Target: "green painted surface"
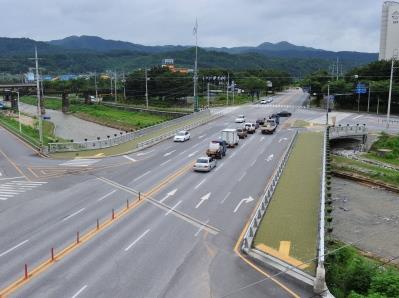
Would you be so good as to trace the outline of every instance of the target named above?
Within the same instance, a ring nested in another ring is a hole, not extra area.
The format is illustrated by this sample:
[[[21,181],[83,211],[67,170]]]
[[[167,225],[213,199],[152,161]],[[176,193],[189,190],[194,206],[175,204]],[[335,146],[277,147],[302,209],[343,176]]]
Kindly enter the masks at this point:
[[[256,235],[254,245],[263,244],[279,251],[280,241],[291,241],[290,256],[300,261],[305,262],[316,258],[317,254],[317,248],[320,196],[320,184],[322,165],[323,133],[305,132],[299,134],[289,159],[274,193],[272,199]],[[312,274],[315,274],[315,263],[313,263],[305,270]]]

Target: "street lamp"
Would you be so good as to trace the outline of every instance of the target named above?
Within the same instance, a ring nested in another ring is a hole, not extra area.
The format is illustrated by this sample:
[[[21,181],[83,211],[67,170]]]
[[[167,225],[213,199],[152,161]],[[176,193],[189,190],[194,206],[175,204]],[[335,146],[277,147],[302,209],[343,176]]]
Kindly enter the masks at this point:
[[[18,116],[19,128],[19,132],[22,133],[21,121],[20,108],[20,95],[19,91],[12,91],[12,92],[17,94],[17,100]]]
[[[327,85],[328,89],[327,101],[326,106],[326,125],[328,128],[329,122],[329,110],[330,94],[330,82],[329,80]]]
[[[397,60],[398,58],[398,50],[397,48],[394,52],[392,59],[391,73],[390,80],[389,96],[388,101],[387,118],[387,122],[386,129],[389,129],[390,114],[390,110],[391,106],[392,95],[393,79],[394,69],[399,68],[399,67],[395,67],[396,58]]]

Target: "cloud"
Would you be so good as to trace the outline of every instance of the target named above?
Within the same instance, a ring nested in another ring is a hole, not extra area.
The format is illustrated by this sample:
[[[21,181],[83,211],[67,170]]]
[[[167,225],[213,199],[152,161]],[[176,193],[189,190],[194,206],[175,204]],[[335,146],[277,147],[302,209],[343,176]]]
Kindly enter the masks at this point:
[[[0,36],[15,37],[27,37],[39,40],[57,39],[72,35],[95,35],[110,39],[123,40],[150,45],[175,44],[193,44],[192,29],[197,16],[199,24],[199,43],[204,46],[230,46],[257,45],[265,41],[274,42],[285,40],[298,44],[331,50],[349,50],[377,52],[379,47],[379,28],[382,0],[308,0],[304,1],[292,0],[132,0],[88,0],[80,1],[60,0],[56,1],[46,0],[2,0],[2,11],[6,12],[0,20]]]

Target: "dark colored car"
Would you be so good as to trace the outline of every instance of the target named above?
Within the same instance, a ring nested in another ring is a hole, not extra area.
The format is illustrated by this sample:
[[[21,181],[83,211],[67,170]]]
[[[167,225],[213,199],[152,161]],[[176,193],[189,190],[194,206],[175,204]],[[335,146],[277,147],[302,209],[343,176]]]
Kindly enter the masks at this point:
[[[256,120],[256,123],[259,125],[263,125],[265,122],[265,118],[260,118]]]
[[[217,143],[223,148],[222,151],[222,155],[225,156],[226,154],[227,149],[227,145],[226,141],[222,140],[213,140],[212,143]]]
[[[277,126],[280,122],[280,116],[277,114],[271,114],[273,115],[269,116],[269,119],[275,119]]]
[[[243,128],[237,128],[237,133],[239,138],[242,139],[246,138],[247,136],[247,130],[246,130]]]
[[[290,117],[292,114],[290,112],[286,111],[282,111],[276,114],[279,116],[282,117]]]

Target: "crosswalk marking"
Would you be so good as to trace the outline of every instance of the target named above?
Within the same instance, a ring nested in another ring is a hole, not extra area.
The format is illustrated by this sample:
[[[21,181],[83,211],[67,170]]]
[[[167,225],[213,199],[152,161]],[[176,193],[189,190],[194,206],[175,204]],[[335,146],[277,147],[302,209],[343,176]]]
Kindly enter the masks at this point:
[[[304,106],[288,105],[272,104],[257,104],[258,107],[273,108],[285,108],[287,109],[291,108],[296,109],[308,109],[308,107]]]
[[[75,160],[70,160],[63,163],[59,164],[61,166],[78,167],[87,167],[96,163],[102,160],[100,159],[73,159]]]
[[[41,186],[42,185],[46,184],[48,182],[38,182],[18,181],[14,180],[3,184],[0,184],[0,199],[1,201],[5,201],[14,197],[18,195],[34,189]]]

